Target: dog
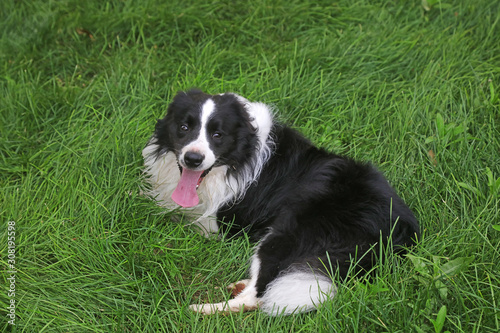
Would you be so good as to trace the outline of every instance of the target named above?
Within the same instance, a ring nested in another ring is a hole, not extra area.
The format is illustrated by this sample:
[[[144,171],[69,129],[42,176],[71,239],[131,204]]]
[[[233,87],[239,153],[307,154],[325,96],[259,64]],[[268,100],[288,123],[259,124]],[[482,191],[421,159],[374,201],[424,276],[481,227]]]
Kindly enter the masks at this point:
[[[284,315],[312,311],[336,294],[337,290],[333,277],[345,278],[349,272],[368,273],[375,263],[378,246],[388,247],[398,253],[415,244],[419,236],[419,227],[415,216],[382,175],[374,166],[332,153],[316,147],[296,130],[274,120],[272,109],[265,104],[248,100],[234,93],[211,95],[194,89],[186,92],[179,92],[170,104],[165,117],[157,121],[154,133],[143,151],[146,178],[150,186],[148,195],[156,199],[161,206],[171,209],[180,208],[189,213],[206,236],[223,233],[232,236],[246,234],[257,244],[251,260],[248,279],[231,284],[235,297],[225,302],[210,304],[192,304],[190,309],[204,314],[245,311],[259,309],[271,315]]]

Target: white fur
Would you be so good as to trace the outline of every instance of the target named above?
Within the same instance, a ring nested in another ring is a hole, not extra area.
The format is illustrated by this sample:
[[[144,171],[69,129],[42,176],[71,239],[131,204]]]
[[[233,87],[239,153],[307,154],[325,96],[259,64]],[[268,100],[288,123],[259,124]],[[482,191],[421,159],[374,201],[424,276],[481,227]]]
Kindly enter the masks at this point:
[[[312,272],[306,271],[291,271],[283,274],[271,282],[260,300],[262,311],[274,316],[283,314],[288,315],[293,313],[306,312],[316,309],[318,305],[324,302],[336,294],[336,288],[330,279],[321,275],[316,275]]]
[[[157,158],[151,153],[157,149],[157,144],[149,144],[143,151],[145,166],[144,172],[149,176],[147,180],[151,183],[151,188],[144,191],[148,196],[156,199],[159,205],[168,209],[175,209],[181,207],[170,198],[180,179],[180,172],[177,163],[176,155],[171,151]],[[183,210],[195,219],[193,223],[201,227],[202,233],[206,236],[218,232],[218,227],[214,216],[220,204],[230,196],[228,189],[225,183],[225,178],[227,167],[223,166],[214,168],[209,172],[198,188],[198,194],[201,202],[196,206],[191,208],[183,208]]]
[[[215,104],[212,99],[208,99],[202,106],[201,111],[201,127],[198,138],[184,147],[183,148],[179,157],[179,162],[184,168],[188,167],[184,164],[184,157],[187,152],[195,152],[199,153],[204,156],[204,159],[200,166],[193,170],[201,171],[202,170],[206,170],[213,166],[216,160],[216,158],[214,154],[210,148],[207,136],[206,126],[208,121],[215,110]]]
[[[215,215],[220,207],[227,203],[234,203],[243,197],[248,187],[258,179],[263,166],[267,161],[272,153],[273,143],[269,136],[273,121],[269,107],[261,103],[252,103],[240,96],[236,95],[249,114],[252,124],[256,128],[259,142],[253,161],[238,172],[236,177],[227,176],[228,166],[214,167],[206,176],[197,190],[200,202],[197,206],[183,209],[195,217],[195,223],[202,228],[202,233],[207,236],[218,231]],[[158,145],[153,138],[144,149],[142,153],[145,161],[145,172],[151,185],[151,189],[143,191],[148,195],[156,199],[160,206],[170,209],[180,208],[170,197],[176,187],[180,177],[176,156],[173,152],[168,152],[158,157],[153,153],[158,150]],[[201,169],[208,169],[216,161],[209,147],[206,135],[206,124],[215,110],[215,103],[209,98],[202,107],[202,126],[199,137],[183,149],[183,155],[188,148],[197,149],[206,156]]]

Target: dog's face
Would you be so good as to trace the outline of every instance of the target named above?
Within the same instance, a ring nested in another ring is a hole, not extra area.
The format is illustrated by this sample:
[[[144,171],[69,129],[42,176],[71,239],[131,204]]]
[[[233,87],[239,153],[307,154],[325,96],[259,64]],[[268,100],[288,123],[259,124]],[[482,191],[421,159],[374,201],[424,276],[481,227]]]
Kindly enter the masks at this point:
[[[214,167],[228,166],[228,170],[237,170],[254,152],[257,143],[256,130],[251,124],[251,119],[245,108],[245,100],[233,94],[209,95],[195,90],[186,93],[182,92],[175,96],[168,108],[167,114],[163,119],[158,120],[155,131],[158,147],[158,154],[171,151],[175,154],[182,173],[181,179],[173,197],[174,201],[185,207],[189,207],[197,204],[196,187],[202,179]]]

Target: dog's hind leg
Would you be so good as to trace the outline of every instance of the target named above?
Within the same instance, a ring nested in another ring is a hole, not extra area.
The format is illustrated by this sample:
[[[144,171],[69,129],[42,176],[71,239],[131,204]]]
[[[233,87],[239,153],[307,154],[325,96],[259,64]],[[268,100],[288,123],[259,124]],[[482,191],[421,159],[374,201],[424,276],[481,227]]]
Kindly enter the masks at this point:
[[[230,291],[232,296],[235,297],[239,294],[249,285],[250,281],[250,279],[246,279],[242,280],[232,283],[225,288],[229,291]]]
[[[189,308],[194,311],[208,315],[217,312],[228,312],[251,311],[257,309],[260,305],[260,300],[257,296],[257,290],[256,286],[260,268],[260,261],[255,253],[252,259],[252,263],[250,269],[250,279],[242,280],[232,284],[228,287],[242,287],[239,293],[237,293],[235,298],[231,299],[226,302],[215,303],[211,304],[192,304]]]
[[[213,314],[216,312],[229,312],[250,311],[254,310],[258,308],[260,304],[255,287],[247,287],[239,294],[233,299],[228,300],[227,302],[223,302],[210,304],[196,304],[190,305],[190,309],[194,311],[199,312],[206,315]]]

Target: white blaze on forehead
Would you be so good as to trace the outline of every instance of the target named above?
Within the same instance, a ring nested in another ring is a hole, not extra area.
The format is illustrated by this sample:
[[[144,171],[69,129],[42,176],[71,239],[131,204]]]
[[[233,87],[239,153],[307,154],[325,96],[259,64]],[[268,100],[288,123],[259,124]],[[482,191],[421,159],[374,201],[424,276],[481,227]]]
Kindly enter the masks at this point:
[[[210,148],[208,140],[206,127],[209,120],[215,110],[215,102],[211,99],[207,99],[201,108],[201,125],[199,134],[197,138],[182,149],[180,159],[181,165],[183,160],[184,156],[187,152],[195,152],[200,154],[205,157],[202,164],[195,170],[205,170],[210,168],[215,162],[216,158],[213,152]]]
[[[202,105],[201,110],[201,117],[202,131],[205,130],[205,127],[208,121],[208,120],[215,110],[215,104],[213,100],[209,99]]]

